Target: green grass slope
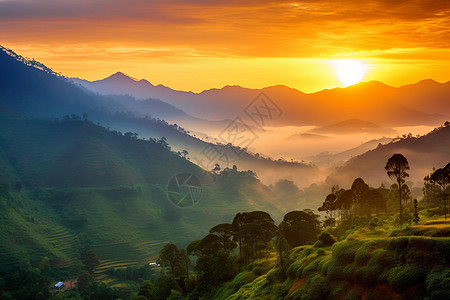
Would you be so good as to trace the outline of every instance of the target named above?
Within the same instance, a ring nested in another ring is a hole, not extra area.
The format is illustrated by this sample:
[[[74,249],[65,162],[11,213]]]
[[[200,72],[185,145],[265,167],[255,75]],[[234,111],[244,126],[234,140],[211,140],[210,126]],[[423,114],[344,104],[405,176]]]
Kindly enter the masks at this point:
[[[263,274],[252,272],[248,270],[241,273],[232,281],[217,291],[215,299],[449,299],[450,270],[448,266],[450,261],[450,223],[442,220],[429,222],[416,226],[412,226],[392,231],[390,226],[366,227],[351,231],[346,238],[330,247],[321,247],[319,242],[312,246],[304,246],[293,249],[291,256],[292,262],[287,270],[286,278],[281,277],[279,268],[273,268]]]

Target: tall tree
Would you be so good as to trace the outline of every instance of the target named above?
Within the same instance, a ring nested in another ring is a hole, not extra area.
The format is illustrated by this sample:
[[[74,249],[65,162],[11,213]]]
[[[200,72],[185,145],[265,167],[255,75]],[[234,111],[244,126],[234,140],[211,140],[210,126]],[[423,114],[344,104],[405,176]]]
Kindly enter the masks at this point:
[[[386,211],[386,201],[385,199],[379,191],[375,189],[370,189],[366,194],[366,201],[368,212],[369,215],[374,209],[378,214],[381,211]]]
[[[329,226],[331,231],[335,223],[335,219],[333,216],[333,211],[337,209],[336,201],[337,197],[334,193],[330,193],[326,198],[321,207],[318,208],[318,211],[325,211],[327,215],[324,223],[325,227]]]
[[[179,249],[176,245],[172,243],[167,243],[161,250],[159,255],[159,259],[163,265],[170,265],[173,276],[176,277],[188,276],[188,261],[187,263],[188,258],[185,252]]]
[[[364,181],[362,178],[356,178],[353,183],[351,189],[351,190],[353,194],[353,201],[355,209],[358,215],[361,215],[364,206],[365,206],[363,202],[366,194],[369,188],[369,187]]]
[[[233,240],[238,242],[239,246],[240,259],[244,264],[248,264],[250,260],[255,258],[255,254],[259,251],[267,247],[269,243],[276,234],[277,228],[274,221],[268,213],[261,211],[254,211],[252,212],[248,212],[238,213],[235,217],[232,223],[234,234]]]
[[[401,154],[396,153],[392,157],[388,159],[385,169],[387,171],[387,175],[392,179],[397,181],[398,186],[399,200],[400,222],[401,223],[403,222],[402,207],[402,186],[405,181],[405,178],[409,177],[409,174],[407,172],[410,168],[407,159]]]
[[[447,210],[446,205],[446,188],[450,181],[450,162],[446,167],[437,169],[430,177],[431,180],[441,186],[443,190],[444,210],[444,215],[446,220],[446,214]]]

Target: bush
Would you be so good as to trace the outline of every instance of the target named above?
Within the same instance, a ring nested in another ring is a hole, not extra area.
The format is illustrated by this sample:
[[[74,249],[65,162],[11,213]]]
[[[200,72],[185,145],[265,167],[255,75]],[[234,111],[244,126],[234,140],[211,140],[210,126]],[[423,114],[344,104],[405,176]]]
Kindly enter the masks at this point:
[[[300,259],[297,259],[288,267],[287,272],[288,277],[293,278],[300,278],[300,277],[302,273],[302,262],[304,262]]]
[[[323,299],[327,299],[328,296],[331,290],[327,280],[323,277],[319,275],[316,275],[316,276],[312,278],[310,285],[309,294],[308,292],[309,296],[308,298],[313,300],[314,299],[320,300]]]
[[[365,247],[362,247],[358,249],[355,254],[355,258],[354,260],[357,265],[361,266],[366,265],[369,259],[370,259],[370,255]]]
[[[426,279],[426,286],[431,300],[440,299],[450,299],[450,292],[449,288],[450,284],[450,269],[444,266],[439,266],[432,270]]]
[[[349,291],[349,292],[344,298],[344,300],[358,300],[362,299],[362,298],[358,289],[356,288],[354,288]]]
[[[332,250],[333,250],[332,254],[333,256],[338,262],[342,264],[351,263],[353,262],[355,253],[361,245],[362,243],[359,241],[343,241],[334,244]]]
[[[369,225],[373,227],[381,226],[383,225],[383,221],[377,217],[373,217],[370,222]]]
[[[364,266],[360,268],[355,272],[355,278],[366,285],[370,287],[380,282],[380,269],[376,266]]]
[[[322,244],[322,247],[327,247],[331,246],[336,242],[336,238],[332,235],[329,233],[325,231],[324,231],[320,233],[318,237],[318,242],[319,240]]]
[[[303,268],[302,275],[305,278],[311,278],[314,273],[318,272],[318,265],[320,261],[316,259],[315,259],[306,266]]]
[[[323,249],[318,249],[316,252],[317,256],[323,256],[327,254],[327,252]]]
[[[389,268],[395,265],[395,261],[393,257],[390,253],[390,252],[382,248],[380,248],[373,251],[368,263],[368,265],[373,266],[378,266],[382,268],[389,267]]]
[[[413,264],[409,264],[403,265],[403,264],[390,269],[387,279],[389,284],[395,292],[403,292],[407,288],[423,282],[427,274],[426,270],[421,265]]]

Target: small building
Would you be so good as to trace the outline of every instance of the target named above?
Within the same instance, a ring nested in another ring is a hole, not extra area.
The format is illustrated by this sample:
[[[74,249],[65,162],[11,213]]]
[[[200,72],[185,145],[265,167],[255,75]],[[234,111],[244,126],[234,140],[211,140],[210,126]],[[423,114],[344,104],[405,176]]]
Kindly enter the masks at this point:
[[[60,289],[63,285],[64,287],[64,282],[60,281],[54,285],[55,290],[56,289]]]
[[[160,267],[160,264],[159,264],[155,262],[150,262],[149,265],[155,267]]]

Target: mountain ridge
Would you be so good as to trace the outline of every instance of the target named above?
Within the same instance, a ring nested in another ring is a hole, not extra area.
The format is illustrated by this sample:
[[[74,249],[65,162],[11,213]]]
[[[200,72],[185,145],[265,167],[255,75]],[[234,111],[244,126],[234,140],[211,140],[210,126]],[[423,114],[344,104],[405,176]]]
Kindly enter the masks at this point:
[[[411,125],[418,123],[425,125],[438,125],[450,115],[450,111],[439,109],[434,105],[430,105],[430,100],[426,103],[414,96],[414,92],[409,92],[412,86],[416,88],[424,84],[422,80],[415,84],[398,87],[393,87],[378,81],[361,82],[346,88],[333,88],[311,93],[303,93],[297,89],[281,85],[277,85],[266,87],[260,89],[248,88],[237,85],[227,85],[221,88],[213,88],[204,90],[198,93],[181,91],[177,91],[165,86],[157,90],[153,84],[145,84],[135,88],[140,82],[130,78],[125,80],[132,85],[113,86],[102,80],[101,87],[98,81],[83,81],[79,83],[94,91],[101,93],[114,92],[129,94],[142,99],[151,96],[171,104],[195,116],[200,110],[203,116],[209,116],[209,119],[232,118],[237,115],[241,115],[246,106],[250,104],[261,92],[265,92],[269,98],[280,106],[285,113],[282,118],[272,121],[272,126],[297,125],[326,125],[327,118],[336,123],[345,119],[362,118],[372,122],[387,126]],[[439,94],[443,94],[446,98],[450,93],[450,83],[436,83],[434,85],[437,103],[441,102]],[[345,110],[336,108],[334,104],[338,101],[344,99],[348,105]],[[397,117],[401,110],[404,115],[403,120]],[[335,113],[327,111],[328,107],[336,109]],[[383,99],[375,100],[374,94]],[[411,108],[409,98],[414,100]],[[371,102],[379,103],[378,107]],[[316,109],[323,106],[323,110]],[[370,101],[365,98],[372,97]],[[315,103],[316,108],[310,104]],[[382,115],[384,111],[388,116]]]

